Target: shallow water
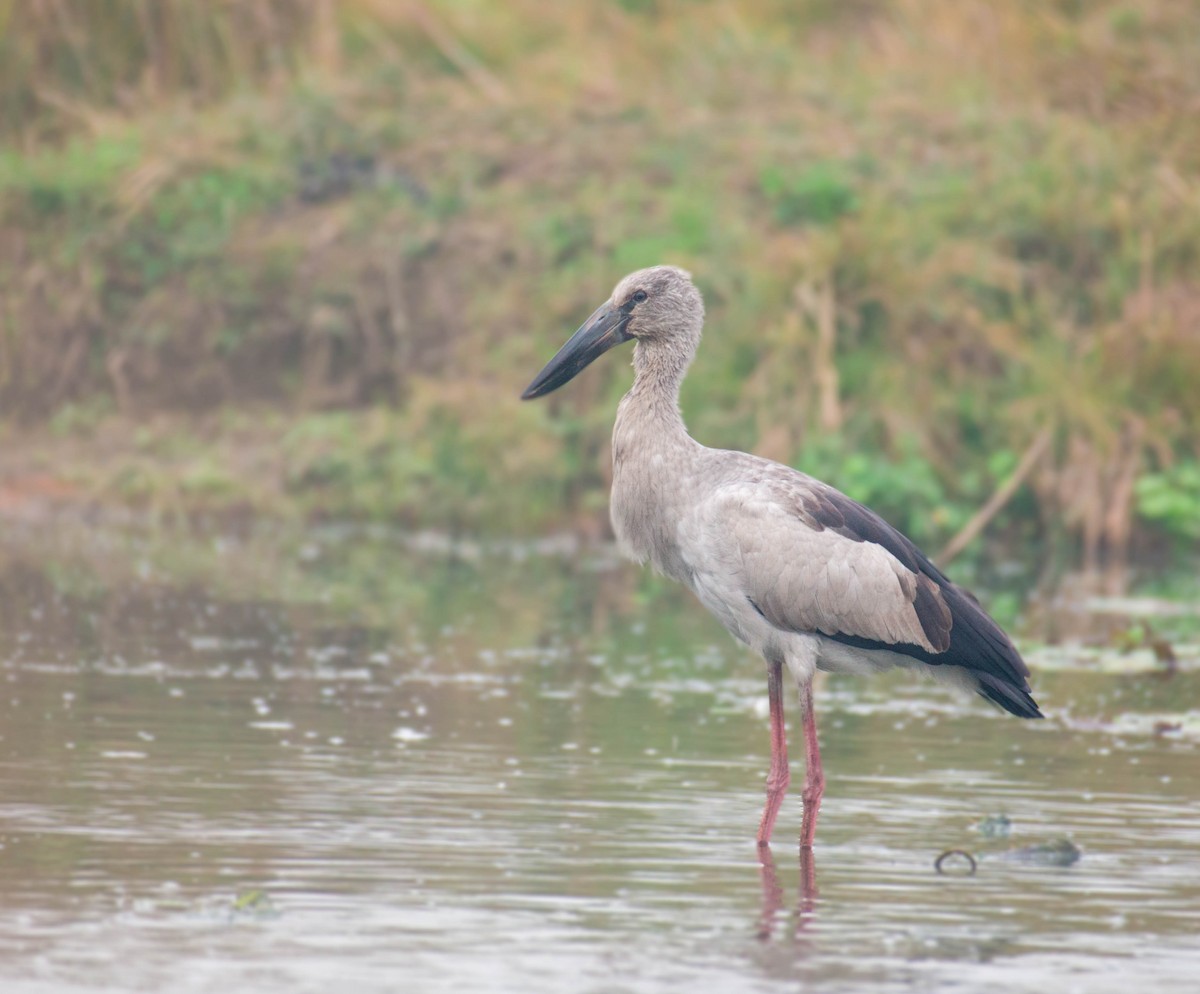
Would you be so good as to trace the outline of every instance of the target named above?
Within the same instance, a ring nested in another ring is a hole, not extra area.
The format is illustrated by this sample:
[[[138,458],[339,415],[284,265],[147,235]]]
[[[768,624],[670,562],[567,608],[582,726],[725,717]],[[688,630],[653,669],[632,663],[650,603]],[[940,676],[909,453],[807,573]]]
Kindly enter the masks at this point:
[[[0,776],[0,988],[6,992],[113,990],[230,991],[730,991],[1195,991],[1200,959],[1200,664],[1185,645],[1175,675],[1121,663],[1111,651],[1031,650],[1045,723],[1019,722],[938,686],[902,678],[824,680],[816,689],[827,784],[813,863],[799,861],[799,792],[786,802],[765,864],[753,843],[767,759],[764,674],[685,595],[599,553],[518,547],[497,550],[353,530],[237,537],[59,526],[9,528],[0,547]],[[1011,849],[1068,838],[1083,852],[1068,868],[1013,858]],[[937,875],[934,858],[959,847],[979,858],[975,876]],[[976,824],[1001,813],[1012,821],[1009,838],[988,839]],[[1195,604],[1175,613],[1194,623]]]

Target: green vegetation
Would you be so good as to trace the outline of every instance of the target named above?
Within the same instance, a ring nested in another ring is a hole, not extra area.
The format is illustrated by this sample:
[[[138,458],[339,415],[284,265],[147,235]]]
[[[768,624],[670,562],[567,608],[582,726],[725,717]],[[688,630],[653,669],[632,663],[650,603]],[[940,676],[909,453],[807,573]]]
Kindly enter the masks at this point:
[[[853,211],[857,202],[853,186],[834,163],[817,162],[797,172],[793,169],[771,166],[764,170],[761,179],[762,191],[774,205],[775,219],[782,225],[810,222],[819,225],[833,224],[842,216]]]
[[[1194,50],[1200,10],[1179,0],[1021,5],[916,1],[562,4],[304,2],[210,5],[193,0],[86,7],[8,0],[0,14],[0,406],[6,443],[69,458],[78,492],[168,509],[237,507],[402,521],[415,526],[530,533],[602,520],[611,407],[629,378],[621,361],[604,362],[548,403],[522,406],[515,397],[543,361],[627,269],[666,260],[692,269],[708,300],[708,339],[684,391],[685,416],[708,444],[749,448],[822,474],[934,546],[949,539],[1020,468],[990,534],[1076,550],[1086,564],[1125,559],[1133,547],[1195,541],[1200,525],[1200,277],[1200,71]]]
[[[1200,539],[1200,463],[1192,461],[1178,463],[1167,471],[1159,473],[1147,473],[1139,477],[1135,486],[1138,512],[1144,519],[1158,523],[1172,534],[1193,539]]]

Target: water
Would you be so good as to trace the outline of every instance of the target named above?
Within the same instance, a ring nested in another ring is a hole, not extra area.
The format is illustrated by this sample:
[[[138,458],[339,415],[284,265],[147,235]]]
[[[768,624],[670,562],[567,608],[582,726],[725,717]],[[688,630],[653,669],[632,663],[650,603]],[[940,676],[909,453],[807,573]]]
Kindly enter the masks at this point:
[[[782,991],[1193,991],[1200,953],[1200,665],[1185,645],[1174,677],[1157,675],[1152,657],[1055,650],[1030,654],[1047,722],[1019,722],[940,687],[907,679],[828,679],[816,689],[828,785],[812,864],[802,862],[793,842],[801,801],[789,797],[765,863],[753,843],[767,761],[764,674],[683,594],[601,554],[515,548],[497,552],[356,530],[233,537],[59,524],[8,529],[0,549],[0,988],[6,992],[139,991]],[[1011,849],[1067,838],[1083,852],[1074,866],[1047,866],[1011,857]],[[937,875],[933,860],[950,848],[969,849],[979,860],[975,876]],[[1002,813],[1011,821],[1009,838],[987,838],[975,826]]]

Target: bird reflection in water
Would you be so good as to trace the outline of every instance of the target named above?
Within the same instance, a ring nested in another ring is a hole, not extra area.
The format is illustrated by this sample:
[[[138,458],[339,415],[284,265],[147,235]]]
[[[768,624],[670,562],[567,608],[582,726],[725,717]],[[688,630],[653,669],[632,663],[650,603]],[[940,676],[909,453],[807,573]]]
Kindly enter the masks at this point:
[[[770,845],[759,845],[757,850],[762,888],[762,903],[756,936],[760,941],[767,942],[772,940],[784,907],[785,893]],[[798,878],[795,910],[788,932],[784,937],[797,938],[816,918],[818,892],[816,887],[815,864],[812,846],[800,846],[798,852]]]

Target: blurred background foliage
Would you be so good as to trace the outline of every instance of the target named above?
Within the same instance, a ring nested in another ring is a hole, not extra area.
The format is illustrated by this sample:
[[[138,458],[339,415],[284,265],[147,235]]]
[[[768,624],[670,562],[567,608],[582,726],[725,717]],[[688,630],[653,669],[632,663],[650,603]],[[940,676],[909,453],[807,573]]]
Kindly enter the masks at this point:
[[[14,488],[152,506],[397,520],[411,526],[508,533],[606,529],[607,448],[614,403],[630,379],[623,361],[602,362],[549,402],[522,406],[518,392],[626,270],[665,261],[691,268],[708,304],[707,340],[684,390],[684,415],[706,444],[750,449],[824,476],[932,547],[981,530],[1008,552],[1041,549],[1093,566],[1195,549],[1200,524],[1200,8],[1190,0],[1000,2],[911,0],[647,0],[553,5],[475,0],[0,1],[0,477]]]

